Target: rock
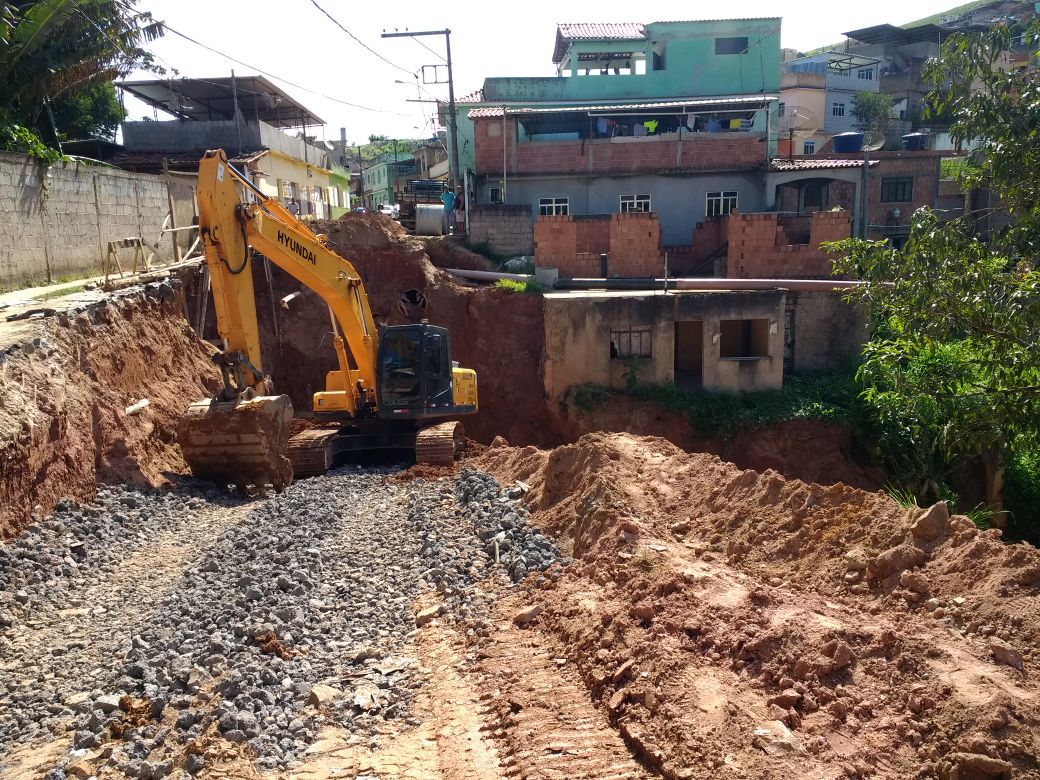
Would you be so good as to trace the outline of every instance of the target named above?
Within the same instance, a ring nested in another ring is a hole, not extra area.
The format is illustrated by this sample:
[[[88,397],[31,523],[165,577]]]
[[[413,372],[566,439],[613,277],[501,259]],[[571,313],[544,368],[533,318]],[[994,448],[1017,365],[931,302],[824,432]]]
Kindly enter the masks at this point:
[[[76,732],[73,737],[73,746],[77,749],[88,749],[100,745],[100,739],[97,734],[89,730],[81,730]]]
[[[627,692],[623,689],[615,692],[608,701],[607,706],[611,712],[616,712],[626,700]]]
[[[844,721],[847,716],[847,706],[842,700],[835,700],[827,706],[826,710],[831,716],[840,721]]]
[[[954,752],[948,755],[947,759],[953,762],[959,771],[958,777],[976,780],[1009,780],[1013,777],[1014,766],[1008,762],[982,754]]]
[[[753,731],[752,744],[770,756],[781,755],[801,755],[806,753],[805,749],[784,723],[778,720],[771,720],[759,724]]]
[[[833,655],[831,657],[831,670],[837,671],[848,667],[855,659],[853,652],[849,646],[844,642],[839,641],[836,645]]]
[[[415,616],[415,622],[416,626],[421,628],[430,622],[435,618],[441,614],[443,607],[441,604],[421,609]]]
[[[1010,666],[1021,672],[1024,671],[1024,665],[1021,653],[1005,641],[998,639],[991,639],[989,647],[990,651],[993,657],[996,662]]]
[[[926,594],[930,591],[929,581],[922,573],[914,571],[903,571],[900,580],[900,585],[905,588],[917,594]]]
[[[196,774],[204,768],[205,764],[205,760],[203,755],[198,753],[189,753],[185,761],[185,767],[186,771],[193,775]]]
[[[344,692],[334,687],[323,684],[317,684],[312,687],[307,700],[307,704],[314,707],[324,706],[342,697]]]
[[[248,739],[247,735],[239,729],[232,729],[224,732],[224,737],[232,743],[245,743]]]
[[[635,663],[633,659],[629,659],[617,667],[617,668],[612,675],[611,679],[616,684],[628,678],[632,672]]]
[[[106,714],[109,714],[120,709],[120,695],[104,695],[95,700],[95,707],[99,709]]]
[[[512,619],[513,623],[519,626],[527,625],[539,617],[544,611],[544,607],[538,603],[524,608],[514,614]]]
[[[927,558],[926,554],[909,542],[905,542],[884,552],[868,562],[868,574],[872,579],[883,580],[892,575],[921,565]]]
[[[497,437],[496,435],[488,447],[493,448],[502,448],[510,446],[508,442],[503,436],[498,435]]]
[[[950,525],[950,517],[948,505],[942,501],[935,504],[921,513],[911,527],[913,537],[925,541],[933,541],[948,532]]]
[[[786,689],[768,699],[768,704],[772,704],[777,706],[784,710],[787,710],[794,706],[800,701],[802,697],[800,693],[793,689]]]
[[[24,605],[28,603],[29,597],[27,592],[23,590],[17,590],[14,595],[14,599],[20,604]]]

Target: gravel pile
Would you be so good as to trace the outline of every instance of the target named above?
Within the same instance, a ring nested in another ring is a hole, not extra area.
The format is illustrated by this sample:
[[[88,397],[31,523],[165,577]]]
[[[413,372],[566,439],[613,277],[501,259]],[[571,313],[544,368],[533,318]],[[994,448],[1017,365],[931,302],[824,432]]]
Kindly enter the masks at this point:
[[[346,469],[296,483],[282,494],[245,504],[193,486],[167,493],[144,493],[124,488],[103,489],[94,505],[79,507],[67,501],[15,543],[0,550],[0,591],[9,595],[1,603],[0,651],[16,635],[20,679],[0,683],[0,751],[48,732],[72,732],[72,755],[110,743],[108,762],[128,777],[157,778],[201,771],[205,758],[189,746],[216,734],[247,747],[262,769],[292,766],[327,723],[373,739],[385,719],[412,721],[410,704],[421,681],[414,658],[407,657],[409,639],[433,617],[453,622],[472,636],[490,631],[488,577],[515,582],[554,563],[560,554],[546,537],[529,525],[517,490],[504,491],[486,474],[469,470],[456,480],[399,482],[385,479],[394,469]],[[189,545],[217,511],[240,514],[194,550],[147,607],[84,604],[82,595],[106,580],[129,575],[129,603],[141,582],[127,564],[166,533]],[[109,635],[71,643],[57,632],[67,609],[91,613],[83,619],[89,628],[96,609],[110,616]],[[425,581],[435,593],[422,597],[437,603],[417,616],[413,610]],[[51,633],[37,636],[35,618]],[[51,779],[64,776],[56,766]]]
[[[473,524],[476,533],[483,544],[485,553],[493,560],[498,560],[505,568],[514,583],[523,580],[529,572],[546,570],[562,556],[552,541],[529,522],[529,511],[518,501],[525,491],[523,485],[504,490],[494,478],[483,472],[467,469],[457,479],[456,495],[465,515]]]

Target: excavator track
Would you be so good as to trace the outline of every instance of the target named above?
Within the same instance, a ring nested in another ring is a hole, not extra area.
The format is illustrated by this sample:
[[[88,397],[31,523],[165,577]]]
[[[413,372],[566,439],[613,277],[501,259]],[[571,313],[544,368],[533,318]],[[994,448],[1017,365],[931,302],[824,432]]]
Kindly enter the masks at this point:
[[[431,426],[421,430],[416,437],[415,451],[416,463],[435,465],[452,465],[464,445],[464,429],[462,423],[453,421]]]
[[[333,440],[342,432],[339,425],[332,427],[323,427],[307,429],[292,436],[288,442],[287,456],[292,464],[294,478],[317,476],[325,473],[333,465]]]

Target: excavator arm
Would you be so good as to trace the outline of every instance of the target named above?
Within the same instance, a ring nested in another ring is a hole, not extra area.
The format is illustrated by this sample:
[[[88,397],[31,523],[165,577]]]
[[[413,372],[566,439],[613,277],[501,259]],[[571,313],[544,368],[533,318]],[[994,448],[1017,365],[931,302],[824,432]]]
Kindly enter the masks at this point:
[[[377,332],[361,278],[351,263],[334,252],[275,200],[263,194],[229,164],[223,150],[208,151],[200,163],[198,193],[200,234],[211,279],[218,332],[225,341],[225,355],[238,364],[244,385],[260,393],[263,367],[249,253],[251,246],[322,298],[329,308],[333,330],[333,342],[343,388],[320,394],[323,409],[357,416],[375,405]],[[253,203],[242,198],[246,191],[256,196]],[[244,388],[227,387],[229,396]]]

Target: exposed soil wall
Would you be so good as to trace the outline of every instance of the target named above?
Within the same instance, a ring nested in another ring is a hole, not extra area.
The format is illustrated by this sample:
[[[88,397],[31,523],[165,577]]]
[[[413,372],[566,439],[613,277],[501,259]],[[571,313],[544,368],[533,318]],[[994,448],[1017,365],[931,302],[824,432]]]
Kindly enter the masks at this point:
[[[666,778],[758,777],[987,779],[1039,776],[1040,686],[1029,672],[1040,659],[1040,551],[1027,545],[1004,545],[996,531],[979,532],[966,517],[950,517],[942,504],[927,510],[904,510],[886,496],[837,485],[826,487],[740,469],[709,455],[685,453],[663,439],[593,433],[553,451],[492,446],[474,460],[507,484],[519,478],[531,487],[525,498],[537,522],[578,560],[562,578],[530,592],[527,599],[546,608],[538,620],[580,671],[590,692],[633,749]]]
[[[325,223],[329,244],[356,267],[364,282],[377,324],[403,324],[425,318],[432,324],[447,327],[451,333],[453,359],[477,371],[480,411],[464,421],[468,436],[487,442],[497,435],[531,444],[552,445],[562,441],[550,416],[541,377],[543,334],[544,330],[540,297],[462,285],[430,262],[426,241],[408,236],[398,223],[382,215],[350,213],[334,223]],[[328,309],[321,300],[285,273],[272,266],[274,297],[276,301],[293,292],[303,292],[285,308],[272,303],[262,263],[254,263],[254,278],[262,331],[264,369],[272,374],[276,391],[289,394],[296,410],[310,411],[312,393],[324,388],[325,374],[335,368]],[[430,247],[441,263],[477,267],[483,261],[460,246],[440,241]],[[428,303],[425,309],[401,301],[403,292],[419,289]],[[213,335],[212,319],[206,336]],[[277,320],[278,336],[274,332],[273,320]]]
[[[171,473],[186,473],[186,467],[175,441],[176,422],[189,402],[215,393],[219,375],[209,359],[210,349],[196,338],[184,319],[179,286],[163,283],[108,298],[78,310],[62,312],[39,321],[32,337],[0,354],[0,535],[9,536],[32,521],[34,514],[49,512],[58,498],[90,499],[99,481],[109,481],[145,486],[162,486]],[[124,409],[145,397],[151,403],[139,413],[128,417]]]

